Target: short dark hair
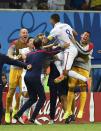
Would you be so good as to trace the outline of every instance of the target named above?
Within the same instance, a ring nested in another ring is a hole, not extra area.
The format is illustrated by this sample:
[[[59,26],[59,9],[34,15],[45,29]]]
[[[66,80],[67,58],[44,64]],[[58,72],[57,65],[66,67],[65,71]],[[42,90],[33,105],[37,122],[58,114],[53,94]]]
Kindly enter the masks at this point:
[[[44,33],[40,33],[35,37],[39,38],[39,37],[44,35]]]
[[[42,40],[40,38],[36,37],[33,44],[34,44],[34,45],[36,49],[42,47]]]
[[[53,14],[52,16],[51,14],[51,19],[55,21],[56,22],[60,22],[60,16],[57,14]]]

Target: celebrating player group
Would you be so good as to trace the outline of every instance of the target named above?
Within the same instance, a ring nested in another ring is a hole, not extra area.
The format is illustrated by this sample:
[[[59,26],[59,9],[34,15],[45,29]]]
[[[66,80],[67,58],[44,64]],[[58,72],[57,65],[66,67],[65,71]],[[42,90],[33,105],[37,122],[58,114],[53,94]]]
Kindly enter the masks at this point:
[[[47,69],[49,66],[50,70],[48,81],[47,85],[48,84],[50,92],[50,119],[49,124],[54,124],[55,115],[56,109],[56,103],[58,96],[64,112],[63,120],[65,120],[65,123],[68,124],[75,120],[75,118],[82,119],[87,96],[89,76],[91,67],[91,56],[93,49],[93,45],[90,39],[90,31],[85,31],[78,35],[81,36],[79,41],[75,40],[78,34],[71,26],[66,23],[61,23],[59,14],[52,14],[50,18],[50,22],[54,28],[50,32],[49,36],[46,37],[45,35],[41,33],[34,37],[29,37],[28,29],[22,28],[19,34],[19,39],[13,41],[10,45],[7,56],[1,53],[0,54],[0,68],[1,70],[4,64],[11,64],[9,78],[9,89],[6,100],[5,122],[8,124],[18,122],[25,125],[25,118],[22,116],[27,116],[28,122],[32,124],[36,124],[36,119],[47,98],[46,98],[44,89],[43,78],[47,73]],[[2,97],[2,82],[1,78],[2,70],[0,72],[0,124],[2,120],[2,112],[3,108]],[[74,114],[75,110],[75,95],[80,92],[80,105],[79,110],[77,115]],[[13,101],[13,97],[15,93],[17,87],[19,87],[20,91],[19,95],[17,97],[15,106],[13,108],[12,115],[10,114],[11,106]]]

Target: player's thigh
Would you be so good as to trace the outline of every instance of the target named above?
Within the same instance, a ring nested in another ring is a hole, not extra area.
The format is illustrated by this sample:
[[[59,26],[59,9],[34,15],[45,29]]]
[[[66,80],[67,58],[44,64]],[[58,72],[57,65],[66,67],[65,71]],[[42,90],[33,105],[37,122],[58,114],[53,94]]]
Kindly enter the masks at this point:
[[[81,68],[78,68],[78,73],[82,75],[87,78],[89,78],[89,71],[86,70]],[[79,86],[84,87],[86,87],[86,85],[87,87],[86,82],[79,80]]]
[[[77,56],[77,53],[75,51],[74,53],[69,51],[70,52],[65,52],[65,56],[64,57],[66,66],[66,70],[70,70],[72,67],[72,65],[76,56]]]
[[[18,73],[16,69],[15,68],[11,68],[10,70],[9,79],[9,88],[16,88],[18,85]]]
[[[32,81],[29,79],[23,79],[25,80],[26,88],[27,86],[28,95],[30,99],[37,99],[37,93],[36,86],[33,80]]]
[[[72,78],[74,77],[69,77],[68,83],[69,91],[74,91],[75,87],[77,87],[78,83],[78,79]]]

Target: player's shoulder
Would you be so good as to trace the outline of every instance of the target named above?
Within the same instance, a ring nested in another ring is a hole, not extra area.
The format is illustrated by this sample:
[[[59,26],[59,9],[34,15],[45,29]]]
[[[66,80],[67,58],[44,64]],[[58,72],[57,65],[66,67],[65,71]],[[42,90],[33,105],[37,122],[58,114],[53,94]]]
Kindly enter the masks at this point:
[[[9,47],[14,47],[18,41],[18,39],[17,39],[15,40],[14,40],[11,42]]]

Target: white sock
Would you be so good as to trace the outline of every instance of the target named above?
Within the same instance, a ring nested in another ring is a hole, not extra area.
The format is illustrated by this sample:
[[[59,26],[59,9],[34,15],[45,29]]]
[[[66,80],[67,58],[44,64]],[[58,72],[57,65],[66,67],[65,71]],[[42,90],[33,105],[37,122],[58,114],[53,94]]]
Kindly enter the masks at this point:
[[[23,97],[23,106],[26,102],[26,100],[27,102],[29,98]],[[28,116],[30,109],[27,109],[24,113],[25,116]]]
[[[83,81],[86,82],[88,79],[82,75],[74,71],[70,70],[68,73],[68,76],[70,76]]]

